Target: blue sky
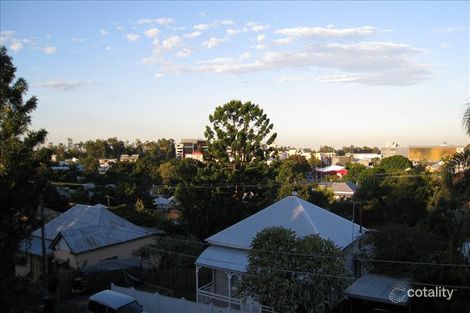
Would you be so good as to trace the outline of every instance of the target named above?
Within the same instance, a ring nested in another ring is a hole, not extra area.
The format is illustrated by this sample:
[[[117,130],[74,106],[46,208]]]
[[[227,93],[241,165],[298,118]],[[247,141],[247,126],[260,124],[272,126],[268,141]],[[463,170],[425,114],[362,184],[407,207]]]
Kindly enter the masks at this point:
[[[352,144],[382,146],[394,140],[404,146],[414,144],[467,144],[469,140],[462,129],[461,120],[469,94],[469,2],[248,2],[51,2],[1,1],[1,44],[7,47],[21,76],[30,83],[30,94],[39,97],[39,106],[33,117],[33,127],[48,129],[48,141],[63,142],[71,136],[75,141],[116,136],[122,139],[154,140],[163,137],[172,138],[203,137],[204,127],[215,107],[233,99],[250,100],[260,105],[271,119],[278,134],[278,144],[314,148],[324,144],[339,146]]]

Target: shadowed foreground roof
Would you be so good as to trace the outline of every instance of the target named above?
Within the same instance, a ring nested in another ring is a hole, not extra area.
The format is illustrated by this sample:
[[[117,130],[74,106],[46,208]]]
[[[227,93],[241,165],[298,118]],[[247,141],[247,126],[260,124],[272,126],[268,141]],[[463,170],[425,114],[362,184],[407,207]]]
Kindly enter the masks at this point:
[[[93,206],[83,205],[76,205],[65,212],[45,225],[45,237],[49,240],[53,240],[52,247],[62,237],[70,249],[74,253],[79,253],[144,237],[151,236],[153,232],[136,225],[108,211],[105,206],[98,204]],[[32,235],[40,238],[41,234],[38,228]]]

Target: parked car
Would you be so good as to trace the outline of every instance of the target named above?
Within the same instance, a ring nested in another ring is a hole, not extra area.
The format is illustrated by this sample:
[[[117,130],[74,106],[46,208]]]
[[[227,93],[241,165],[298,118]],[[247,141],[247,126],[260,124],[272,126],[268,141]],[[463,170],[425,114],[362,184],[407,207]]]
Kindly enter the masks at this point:
[[[111,290],[105,290],[90,296],[88,304],[88,312],[93,313],[147,313],[143,310],[143,306],[137,302],[137,300],[127,295],[122,294]]]

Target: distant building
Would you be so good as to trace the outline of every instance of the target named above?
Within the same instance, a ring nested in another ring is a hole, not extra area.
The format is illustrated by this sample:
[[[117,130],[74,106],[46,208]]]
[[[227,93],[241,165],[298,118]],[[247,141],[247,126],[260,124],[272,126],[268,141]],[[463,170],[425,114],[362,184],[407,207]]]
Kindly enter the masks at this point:
[[[322,182],[318,184],[321,188],[325,188],[331,190],[333,193],[335,198],[337,199],[344,198],[348,198],[352,197],[355,193],[357,189],[357,185],[350,181],[347,182]]]
[[[176,206],[176,204],[174,200],[173,202],[173,198],[168,198],[161,196],[157,196],[153,201],[153,205],[155,206],[157,210],[162,211],[168,211]]]
[[[374,159],[381,159],[382,157],[383,156],[379,153],[353,153],[352,156],[354,159],[371,161]]]
[[[125,162],[134,163],[138,160],[139,156],[139,154],[134,154],[130,155],[126,154],[122,154],[120,157],[120,162]]]
[[[384,158],[396,155],[397,153],[396,151],[399,146],[399,144],[395,142],[391,142],[393,143],[387,143],[385,147],[380,148],[383,159]]]
[[[334,165],[340,165],[345,166],[346,164],[354,161],[354,158],[350,155],[340,156],[336,155],[331,158],[331,164]]]
[[[180,143],[176,144],[175,145],[176,154],[176,158],[181,160],[187,158],[191,158],[196,159],[202,161],[203,159],[203,154],[207,149],[207,145],[206,140],[200,139],[181,139]]]
[[[458,146],[452,146],[442,145],[440,146],[420,146],[398,147],[396,149],[396,155],[400,155],[405,157],[409,159],[410,161],[415,162],[425,161],[433,163],[441,161],[443,158],[448,157],[456,153],[464,151],[464,147]]]
[[[320,168],[316,168],[317,176],[318,174],[323,175],[336,175],[341,177],[342,176],[348,174],[347,168],[346,170],[344,166],[335,165],[331,165],[326,167]]]
[[[99,159],[99,165],[109,165],[113,163],[117,163],[118,160],[114,158],[112,159]]]

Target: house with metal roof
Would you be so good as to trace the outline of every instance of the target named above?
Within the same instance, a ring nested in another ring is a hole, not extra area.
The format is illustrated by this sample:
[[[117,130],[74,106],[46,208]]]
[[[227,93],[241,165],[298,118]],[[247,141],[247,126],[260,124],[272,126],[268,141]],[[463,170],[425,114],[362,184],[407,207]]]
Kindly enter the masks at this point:
[[[322,182],[318,183],[319,187],[321,188],[325,188],[331,190],[333,193],[335,198],[339,199],[340,198],[349,198],[353,196],[357,190],[357,186],[353,182],[349,181],[345,182]]]
[[[251,216],[221,231],[206,239],[210,246],[203,251],[196,261],[197,302],[212,303],[219,306],[224,305],[243,312],[271,312],[269,307],[258,303],[252,299],[239,299],[236,295],[237,287],[247,270],[248,262],[248,255],[252,241],[258,232],[268,227],[283,227],[295,231],[297,236],[316,235],[332,241],[342,250],[346,260],[346,266],[349,271],[354,272],[353,254],[359,252],[359,240],[367,229],[344,218],[295,196],[288,196]],[[199,286],[199,270],[203,268],[208,269],[212,272],[212,282]]]
[[[115,259],[123,259],[131,257],[133,251],[144,245],[153,243],[154,237],[158,232],[135,225],[111,212],[104,205],[98,204],[93,206],[87,205],[76,205],[46,224],[45,229],[46,253],[56,262],[66,262],[73,268],[81,268],[94,265],[104,260]],[[36,257],[42,256],[41,241],[41,228],[32,233],[31,239],[22,244],[21,250]]]

